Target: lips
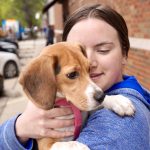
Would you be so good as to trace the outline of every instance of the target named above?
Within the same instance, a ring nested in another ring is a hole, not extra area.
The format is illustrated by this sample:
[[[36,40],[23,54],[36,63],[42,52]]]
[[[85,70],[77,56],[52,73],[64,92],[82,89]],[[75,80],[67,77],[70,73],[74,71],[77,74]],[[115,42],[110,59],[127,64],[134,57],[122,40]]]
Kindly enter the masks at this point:
[[[94,79],[99,77],[104,74],[102,73],[91,73],[90,76],[90,78]]]

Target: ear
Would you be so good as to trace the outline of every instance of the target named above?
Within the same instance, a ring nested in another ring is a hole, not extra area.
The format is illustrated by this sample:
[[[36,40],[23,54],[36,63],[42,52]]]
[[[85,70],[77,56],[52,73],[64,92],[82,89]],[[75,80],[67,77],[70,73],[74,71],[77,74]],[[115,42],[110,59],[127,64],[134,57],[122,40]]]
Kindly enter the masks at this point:
[[[33,60],[26,68],[21,74],[19,78],[19,81],[23,88],[23,89],[27,95],[35,104],[44,109],[48,109],[52,108],[56,97],[56,90],[57,92],[56,85],[55,77],[54,66],[57,58],[53,57],[43,56],[43,55]]]

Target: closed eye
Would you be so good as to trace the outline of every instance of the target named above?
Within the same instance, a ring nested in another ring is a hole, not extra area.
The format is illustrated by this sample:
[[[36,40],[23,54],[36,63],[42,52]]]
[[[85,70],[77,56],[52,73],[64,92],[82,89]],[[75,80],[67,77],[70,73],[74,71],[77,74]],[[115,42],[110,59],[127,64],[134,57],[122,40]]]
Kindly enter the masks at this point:
[[[79,72],[75,71],[74,71],[70,73],[69,72],[66,76],[68,77],[67,78],[71,79],[75,79],[79,77]]]
[[[102,54],[106,54],[110,52],[110,50],[97,50],[98,53]]]

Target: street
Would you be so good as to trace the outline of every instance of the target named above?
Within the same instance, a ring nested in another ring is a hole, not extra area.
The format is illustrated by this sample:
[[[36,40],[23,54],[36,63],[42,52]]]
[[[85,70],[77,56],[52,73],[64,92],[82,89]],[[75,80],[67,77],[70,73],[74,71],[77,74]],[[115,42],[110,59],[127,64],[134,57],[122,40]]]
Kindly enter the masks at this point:
[[[4,122],[6,120],[12,116],[14,116],[14,115],[22,112],[26,106],[28,100],[27,98],[22,91],[22,89],[19,83],[18,82],[18,77],[11,79],[6,79],[4,82],[4,86],[6,93],[7,96],[3,97],[0,98],[0,123]],[[19,51],[21,70],[22,70],[25,65],[33,58],[39,54],[42,49],[45,45],[45,39],[38,39],[34,40],[27,40],[19,42],[19,47],[20,47]]]

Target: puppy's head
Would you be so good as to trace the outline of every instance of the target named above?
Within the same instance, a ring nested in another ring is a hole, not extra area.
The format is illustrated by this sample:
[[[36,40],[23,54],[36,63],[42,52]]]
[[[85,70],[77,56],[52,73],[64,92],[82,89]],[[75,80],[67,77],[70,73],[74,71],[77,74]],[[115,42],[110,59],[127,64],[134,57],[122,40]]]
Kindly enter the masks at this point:
[[[61,93],[69,101],[82,110],[91,110],[98,106],[99,102],[96,101],[94,97],[97,93],[102,93],[101,89],[94,84],[91,80],[89,76],[89,63],[86,57],[85,58],[86,54],[83,47],[78,44],[74,44],[66,42],[61,42],[44,48],[39,56],[31,61],[31,62],[21,74],[19,80],[25,92],[30,99],[36,104],[40,107],[45,109],[49,109],[53,106],[56,96],[57,92]]]

